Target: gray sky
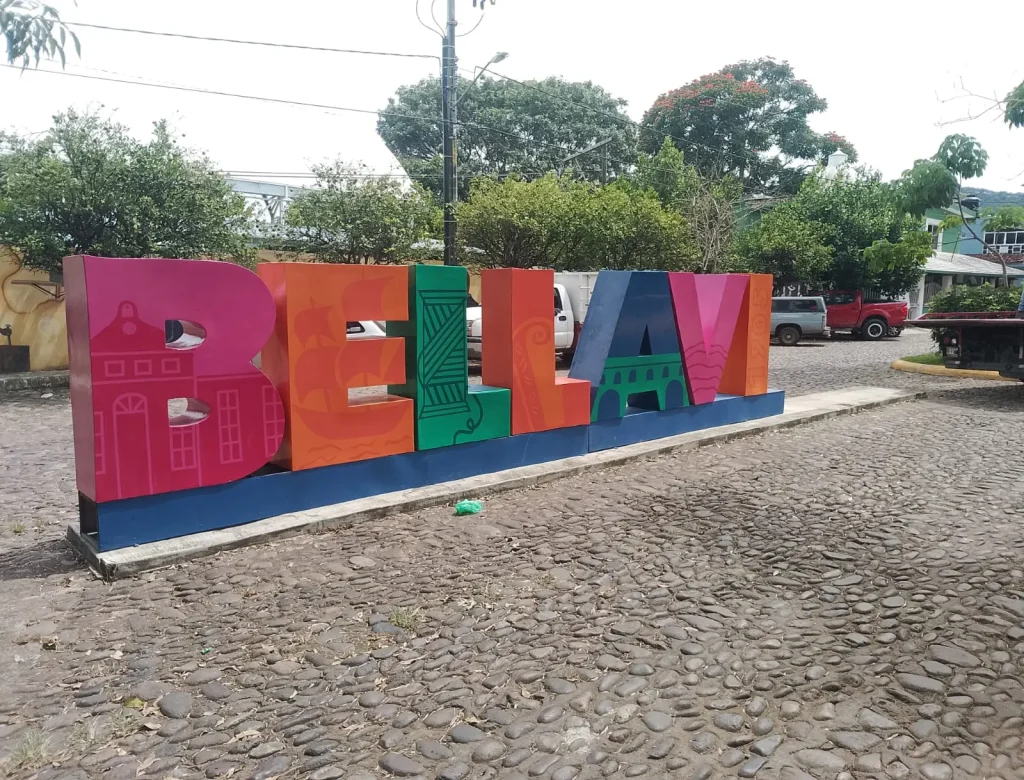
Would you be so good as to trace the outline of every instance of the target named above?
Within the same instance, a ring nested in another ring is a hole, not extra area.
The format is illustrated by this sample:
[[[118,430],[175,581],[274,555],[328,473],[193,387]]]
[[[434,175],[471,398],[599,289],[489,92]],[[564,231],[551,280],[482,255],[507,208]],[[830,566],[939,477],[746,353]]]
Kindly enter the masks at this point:
[[[1004,95],[1024,78],[1018,29],[1024,14],[1020,0],[993,0],[977,6],[946,0],[866,0],[842,7],[849,16],[844,19],[814,0],[735,0],[728,4],[627,0],[497,0],[478,29],[459,41],[460,67],[470,69],[502,50],[511,54],[497,70],[519,80],[557,75],[574,80],[591,80],[628,101],[628,114],[637,121],[660,94],[732,62],[767,55],[786,60],[830,103],[828,111],[811,119],[815,130],[835,130],[855,143],[863,162],[894,178],[917,158],[931,156],[946,133],[963,132],[976,136],[991,155],[987,175],[970,183],[998,190],[1019,191],[1024,184],[1024,130],[1010,131],[996,114],[944,128],[938,124],[980,112],[990,104],[962,97],[961,78],[971,92]],[[220,167],[233,171],[307,172],[310,164],[340,157],[384,173],[398,165],[375,133],[375,117],[168,91],[0,68],[0,127],[33,132],[46,128],[51,115],[70,106],[101,108],[143,136],[154,119],[168,117],[190,145],[205,149]],[[433,61],[268,49],[81,29],[82,60],[69,59],[68,72],[131,78],[345,107],[381,109],[395,88],[438,71]],[[417,23],[414,0],[178,0],[51,0],[69,21],[205,35],[337,47],[437,54],[440,40]],[[457,0],[463,33],[479,18],[470,0]],[[428,16],[431,0],[421,0],[421,8]],[[445,0],[434,0],[439,15]]]

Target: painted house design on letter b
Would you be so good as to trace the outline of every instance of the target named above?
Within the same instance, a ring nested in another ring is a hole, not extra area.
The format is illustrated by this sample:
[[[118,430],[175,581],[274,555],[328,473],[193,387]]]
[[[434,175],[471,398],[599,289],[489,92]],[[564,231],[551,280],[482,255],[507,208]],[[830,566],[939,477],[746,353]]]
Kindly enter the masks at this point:
[[[197,377],[194,366],[196,346],[181,349],[166,343],[165,329],[143,321],[134,301],[120,302],[113,321],[91,339],[96,491],[105,500],[194,488],[204,484],[203,468],[242,462],[246,448],[261,446],[267,460],[274,456],[285,427],[283,409],[273,388],[266,384],[260,392],[240,392],[240,383],[260,383],[259,375],[229,375]],[[187,399],[187,410],[171,418],[168,399]],[[261,420],[263,425],[245,425],[246,421]]]

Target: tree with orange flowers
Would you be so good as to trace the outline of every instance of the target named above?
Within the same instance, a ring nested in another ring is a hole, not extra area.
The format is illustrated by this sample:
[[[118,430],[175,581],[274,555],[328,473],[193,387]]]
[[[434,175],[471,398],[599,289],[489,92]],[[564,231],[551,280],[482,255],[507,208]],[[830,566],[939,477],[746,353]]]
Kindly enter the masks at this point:
[[[769,58],[733,64],[660,96],[644,117],[641,144],[647,153],[655,154],[668,136],[683,153],[687,161],[707,176],[717,179],[731,174],[741,181],[747,191],[762,192],[772,190],[794,192],[808,171],[834,151],[842,150],[855,162],[857,153],[851,143],[836,133],[819,134],[809,127],[807,118],[826,109],[827,104],[805,80],[795,78],[791,65]]]

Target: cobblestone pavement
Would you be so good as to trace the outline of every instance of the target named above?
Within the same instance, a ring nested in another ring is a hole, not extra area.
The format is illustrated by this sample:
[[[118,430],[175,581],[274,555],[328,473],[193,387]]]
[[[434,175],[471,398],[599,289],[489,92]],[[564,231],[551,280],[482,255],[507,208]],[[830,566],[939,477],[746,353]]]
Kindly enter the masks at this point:
[[[888,372],[887,361],[909,352],[906,335],[899,345],[846,342],[773,351],[773,382],[796,393],[851,384],[926,385],[935,390],[927,400],[643,462],[489,498],[483,515],[463,518],[442,507],[227,554],[108,585],[94,580],[61,551],[54,526],[72,515],[66,402],[21,398],[0,403],[3,462],[0,656],[9,661],[0,685],[0,756],[12,776],[50,778],[441,778],[757,777],[774,779],[1024,777],[1024,450],[1024,387],[1001,383],[968,383]],[[46,523],[16,533],[9,515],[29,524],[47,513]]]

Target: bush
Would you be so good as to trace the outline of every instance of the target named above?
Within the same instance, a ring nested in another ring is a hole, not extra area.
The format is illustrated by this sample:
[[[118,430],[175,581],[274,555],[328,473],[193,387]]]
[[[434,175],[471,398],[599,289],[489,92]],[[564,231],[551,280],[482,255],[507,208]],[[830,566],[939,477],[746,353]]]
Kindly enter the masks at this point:
[[[986,312],[1016,310],[1021,300],[1022,287],[995,287],[988,283],[978,286],[956,285],[933,296],[927,304],[929,311],[934,312]]]
[[[988,283],[978,286],[956,285],[933,296],[927,303],[929,312],[989,312],[1017,310],[1021,301],[1022,287],[995,287]],[[938,346],[949,332],[945,329],[933,329],[931,333],[933,340]]]

